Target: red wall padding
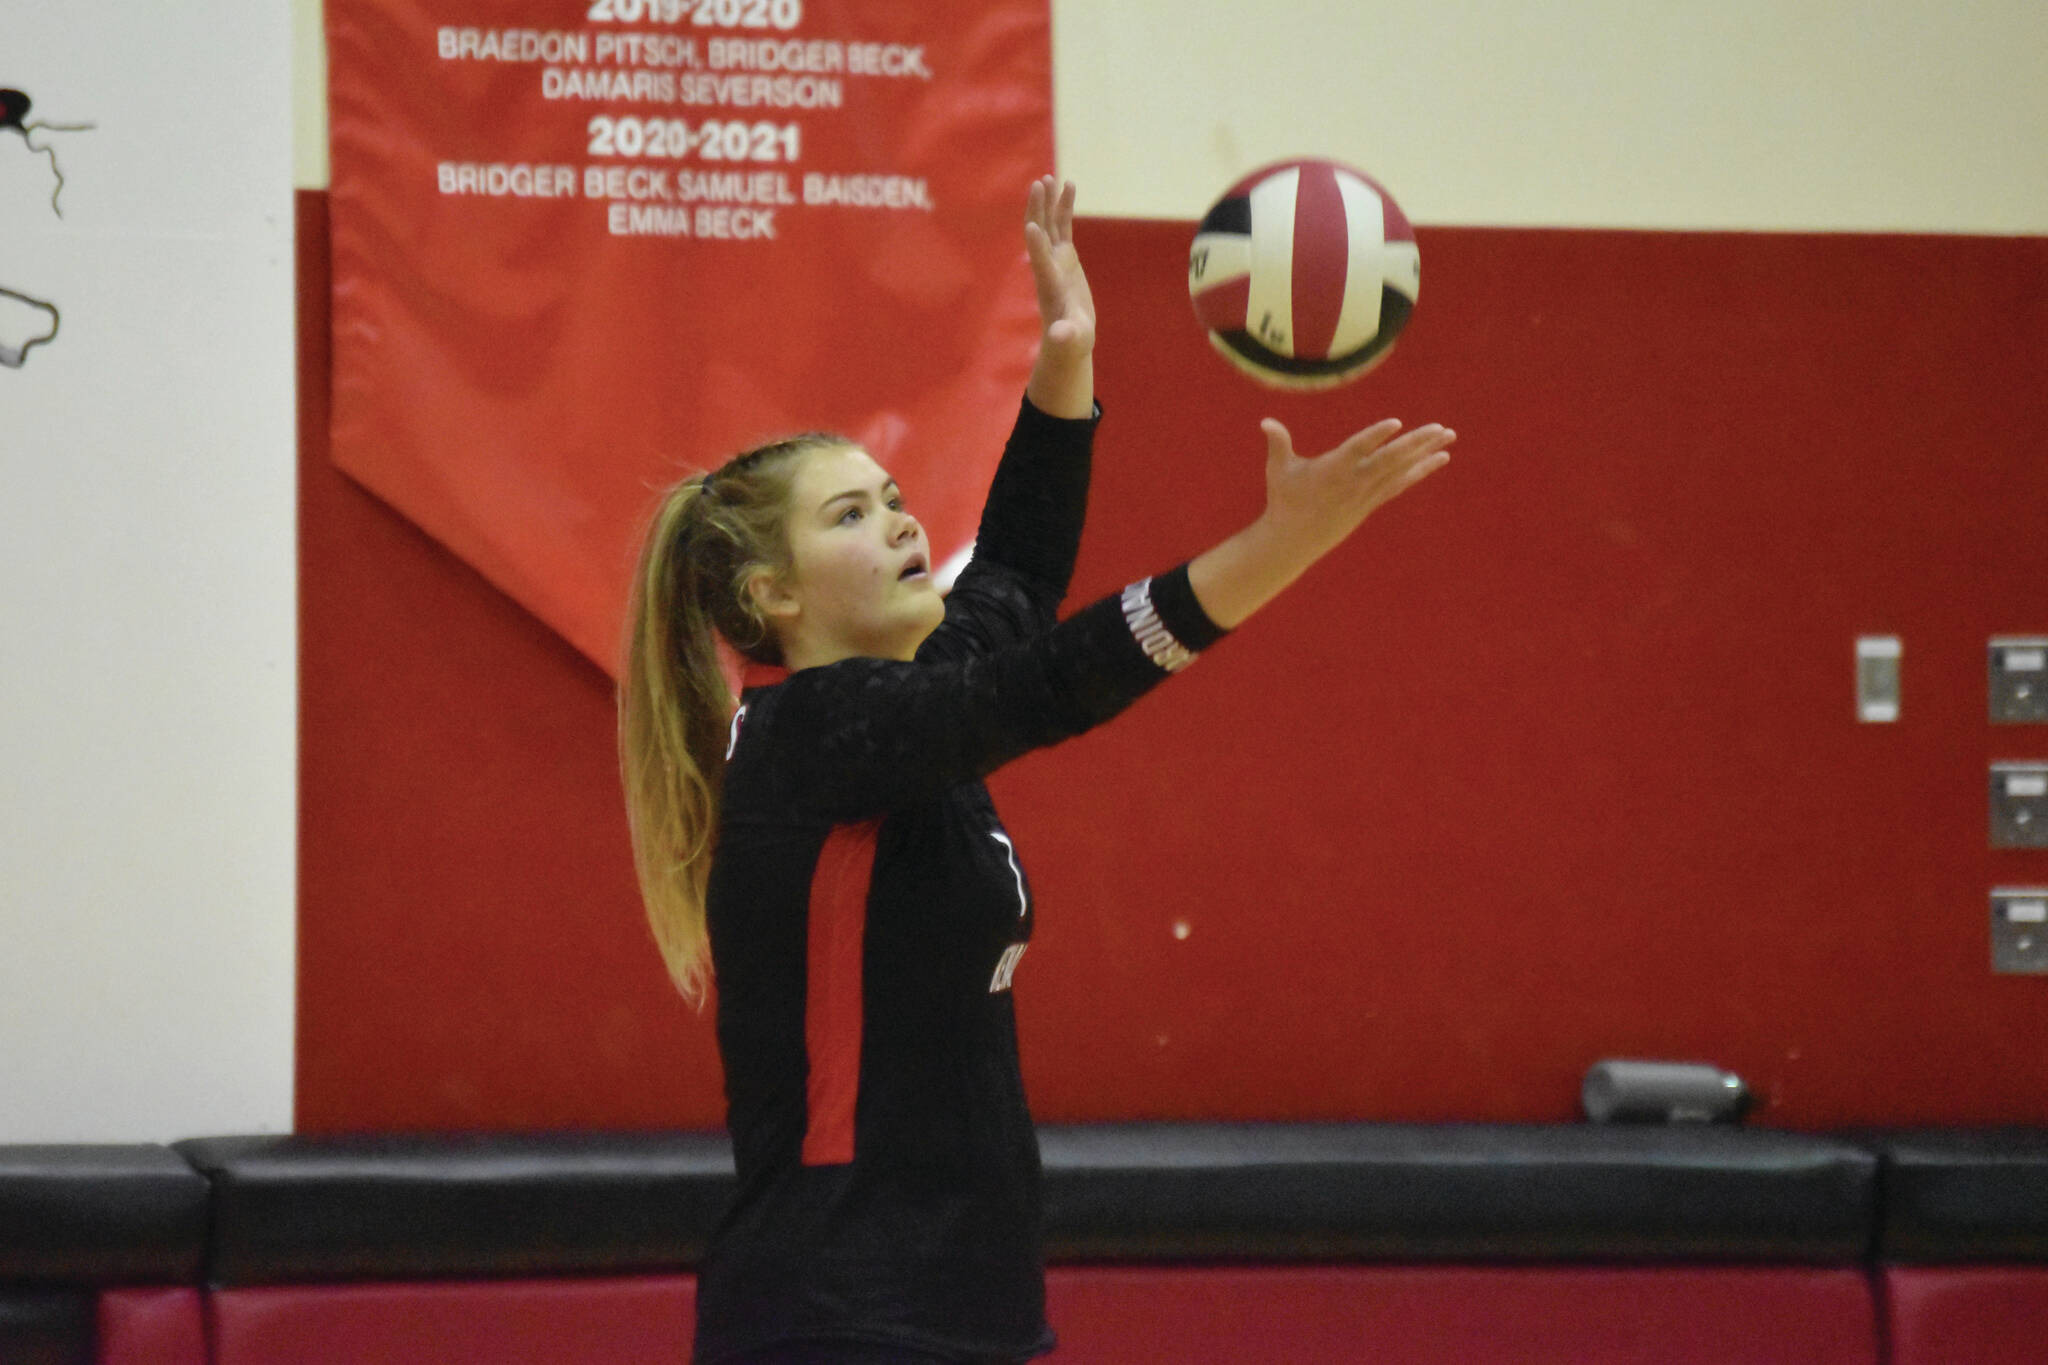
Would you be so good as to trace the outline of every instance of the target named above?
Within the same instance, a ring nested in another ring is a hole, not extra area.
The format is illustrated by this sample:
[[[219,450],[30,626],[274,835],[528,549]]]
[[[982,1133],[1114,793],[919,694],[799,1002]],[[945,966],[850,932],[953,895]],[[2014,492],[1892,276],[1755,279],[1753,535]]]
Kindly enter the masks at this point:
[[[195,1288],[136,1288],[107,1289],[100,1294],[97,1309],[97,1365],[209,1365],[201,1291]]]
[[[694,1276],[651,1276],[630,1278],[305,1286],[217,1291],[212,1297],[216,1365],[426,1365],[447,1362],[490,1362],[494,1365],[669,1365],[688,1359],[694,1313]]]
[[[1329,1266],[1197,1269],[1142,1267],[1055,1268],[1048,1276],[1048,1313],[1060,1336],[1059,1365],[1270,1365],[1351,1365],[1379,1361],[1416,1365],[1876,1365],[1879,1352],[1868,1280],[1855,1270],[1514,1268]]]
[[[1270,1365],[1352,1365],[1370,1359],[1434,1365],[1877,1365],[1877,1332],[1868,1280],[1854,1270],[1517,1268],[1322,1266],[1318,1267],[1061,1267],[1049,1272],[1048,1313],[1060,1337],[1061,1365]],[[625,1279],[306,1286],[218,1291],[211,1300],[218,1365],[402,1365],[406,1362],[491,1361],[501,1365],[687,1361],[695,1282],[686,1276]],[[1989,1365],[2019,1356],[1973,1356]]]
[[[1257,511],[1261,414],[1282,416],[1311,450],[1382,414],[1453,423],[1462,436],[1451,468],[1376,519],[1275,606],[1112,726],[1005,771],[993,785],[1043,906],[1038,940],[1018,978],[1028,1085],[1041,1118],[1190,1117],[1543,1120],[1573,1117],[1584,1067],[1608,1054],[1712,1060],[1746,1075],[1770,1124],[2048,1122],[2048,980],[1992,976],[1986,930],[1991,886],[2048,883],[2048,854],[1986,848],[1986,762],[2048,755],[2048,727],[1996,730],[1985,722],[1986,638],[2048,629],[2040,528],[2048,525],[2048,241],[1421,228],[1426,285],[1414,322],[1384,369],[1331,396],[1272,398],[1211,355],[1184,297],[1185,225],[1087,220],[1077,232],[1103,315],[1098,383],[1108,412],[1076,594],[1093,596],[1194,553]],[[300,1129],[716,1125],[723,1111],[711,1030],[673,999],[638,914],[615,775],[608,679],[326,462],[325,197],[302,196],[302,700]],[[1864,632],[1904,637],[1904,720],[1885,727],[1854,722],[1853,639]]]
[[[1902,1267],[1882,1271],[1891,1365],[2037,1365],[2048,1353],[2048,1266]]]

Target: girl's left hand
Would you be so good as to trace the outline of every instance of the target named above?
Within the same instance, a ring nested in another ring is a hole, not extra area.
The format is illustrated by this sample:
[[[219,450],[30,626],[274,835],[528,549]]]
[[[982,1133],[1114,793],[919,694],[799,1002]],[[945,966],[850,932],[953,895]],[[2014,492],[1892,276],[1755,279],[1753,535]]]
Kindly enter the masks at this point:
[[[1049,174],[1034,182],[1029,192],[1024,233],[1044,329],[1044,345],[1073,358],[1091,354],[1095,339],[1096,316],[1090,288],[1074,245],[1072,231],[1076,190],[1070,181],[1063,186]]]

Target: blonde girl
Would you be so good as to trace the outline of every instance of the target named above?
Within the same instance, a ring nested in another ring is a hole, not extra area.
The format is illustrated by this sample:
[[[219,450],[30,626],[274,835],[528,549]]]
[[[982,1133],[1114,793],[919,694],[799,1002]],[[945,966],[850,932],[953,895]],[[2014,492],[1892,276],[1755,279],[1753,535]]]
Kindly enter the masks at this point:
[[[1287,430],[1266,420],[1266,507],[1240,531],[1185,563],[1058,619],[1080,538],[1095,425],[1095,307],[1073,240],[1074,189],[1045,176],[1029,188],[1024,235],[1043,325],[1039,353],[983,512],[972,562],[942,596],[923,532],[889,473],[855,443],[819,432],[776,441],[675,487],[653,521],[637,572],[621,691],[622,760],[640,884],[655,937],[680,990],[696,1000],[716,973],[718,1038],[740,1185],[699,1271],[697,1362],[1013,1363],[1050,1351],[1039,1240],[1038,1153],[1019,1075],[1011,992],[1038,908],[1020,858],[981,780],[1006,761],[1105,722],[1255,612],[1383,504],[1448,462],[1449,429],[1381,421],[1314,459],[1295,456]],[[720,637],[747,662],[740,696],[731,697],[717,664]]]

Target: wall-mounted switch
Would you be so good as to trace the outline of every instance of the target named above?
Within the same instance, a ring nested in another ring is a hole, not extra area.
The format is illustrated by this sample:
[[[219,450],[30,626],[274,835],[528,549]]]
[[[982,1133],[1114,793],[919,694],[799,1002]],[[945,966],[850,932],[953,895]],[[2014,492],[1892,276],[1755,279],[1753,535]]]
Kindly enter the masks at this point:
[[[2048,762],[1995,762],[1990,770],[1990,815],[1991,847],[1996,848],[2048,848]]]
[[[1867,723],[1889,723],[1898,721],[1900,713],[1900,681],[1902,646],[1898,636],[1860,636],[1856,641],[1858,720]]]
[[[2048,888],[2002,888],[1991,892],[1991,932],[1993,971],[2001,973],[2048,974]]]
[[[1990,640],[1988,650],[1989,717],[1993,723],[2015,724],[2048,723],[2048,637],[2000,637]]]

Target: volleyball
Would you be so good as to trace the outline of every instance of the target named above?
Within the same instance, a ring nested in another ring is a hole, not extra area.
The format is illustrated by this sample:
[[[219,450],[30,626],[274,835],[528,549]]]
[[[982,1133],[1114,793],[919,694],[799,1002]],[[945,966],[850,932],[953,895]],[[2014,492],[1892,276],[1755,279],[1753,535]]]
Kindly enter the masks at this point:
[[[1311,158],[1280,162],[1251,173],[1224,193],[1201,220],[1189,253],[1189,290],[1195,311],[1218,352],[1245,373],[1269,386],[1300,390],[1326,389],[1354,380],[1386,356],[1409,318],[1419,293],[1420,263],[1412,228],[1391,194],[1369,175],[1334,162]]]

